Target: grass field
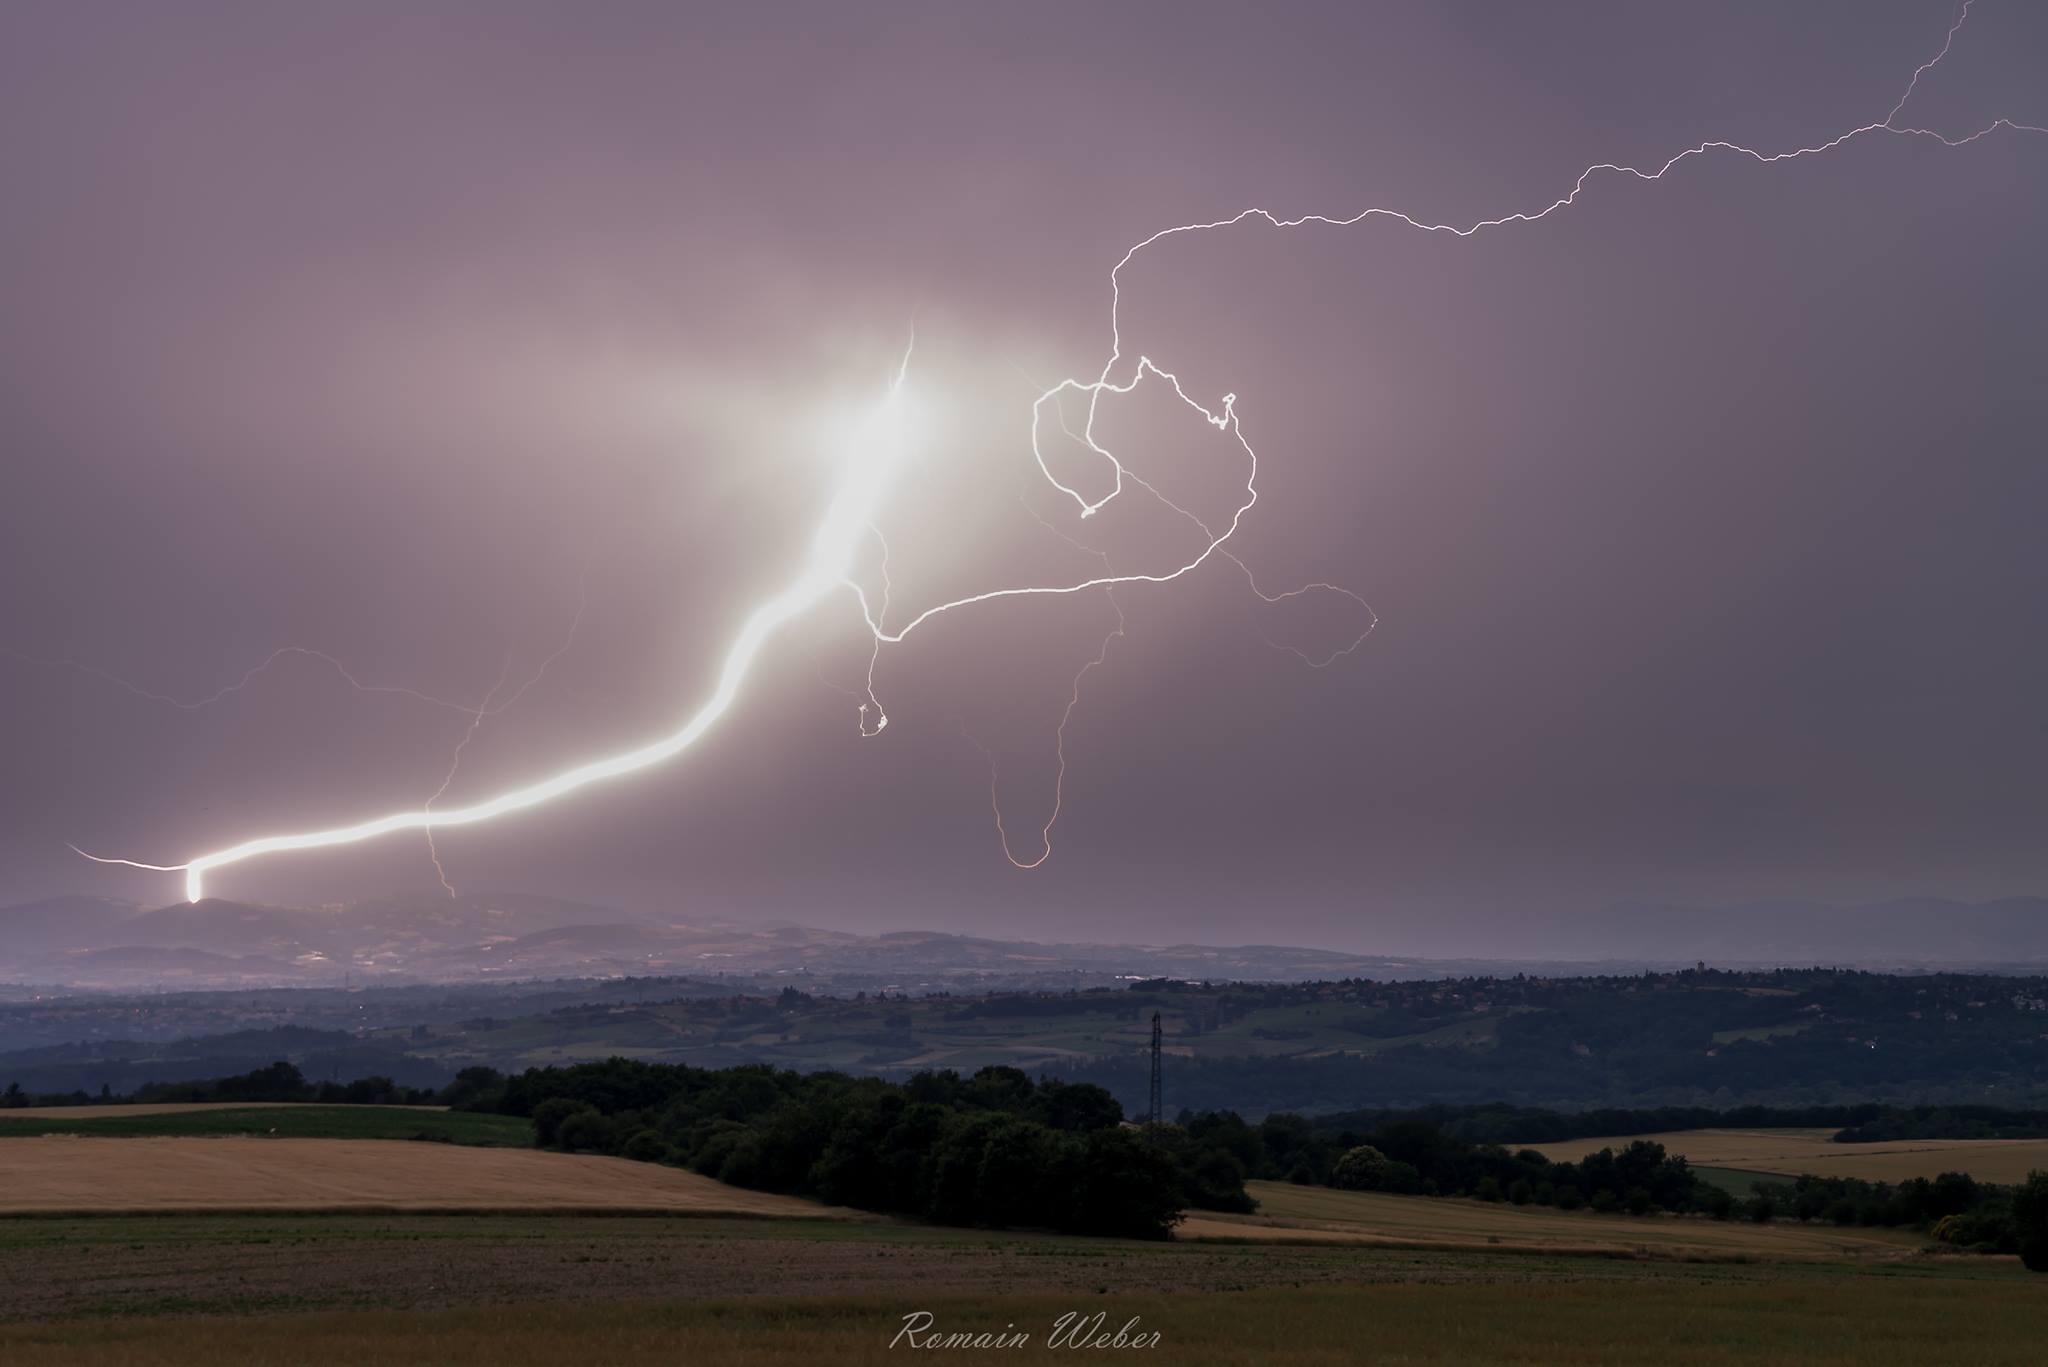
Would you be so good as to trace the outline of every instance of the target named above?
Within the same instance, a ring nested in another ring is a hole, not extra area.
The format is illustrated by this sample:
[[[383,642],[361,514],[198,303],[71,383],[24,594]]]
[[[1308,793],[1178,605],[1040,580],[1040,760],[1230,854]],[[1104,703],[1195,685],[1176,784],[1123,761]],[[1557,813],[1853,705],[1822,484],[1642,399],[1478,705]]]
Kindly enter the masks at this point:
[[[467,1145],[530,1147],[533,1141],[531,1124],[522,1118],[430,1108],[285,1104],[244,1106],[203,1104],[183,1106],[39,1108],[0,1112],[0,1139],[34,1136],[153,1137],[250,1135],[285,1138],[428,1139]],[[0,1150],[0,1172],[5,1168],[5,1152]]]
[[[1248,1183],[1261,1208],[1253,1216],[1192,1212],[1179,1231],[1183,1238],[1219,1239],[1351,1241],[1380,1245],[1700,1259],[1900,1259],[1925,1246],[1925,1240],[1907,1231],[1822,1228],[1780,1222],[1764,1225],[1689,1217],[1604,1215],[1585,1211],[1567,1212],[1545,1207],[1343,1191],[1270,1182]]]
[[[1849,1144],[1833,1143],[1829,1129],[1708,1129],[1635,1136],[1618,1136],[1522,1146],[1535,1148],[1554,1161],[1573,1161],[1602,1148],[1619,1149],[1638,1139],[1650,1140],[1700,1166],[1785,1175],[1807,1173],[1895,1182],[1914,1177],[1934,1177],[1945,1171],[1963,1171],[1983,1182],[2014,1183],[2024,1181],[2030,1170],[2048,1170],[2048,1139],[1980,1140],[1907,1140]]]
[[[394,1144],[377,1140],[240,1138],[97,1138],[60,1136],[0,1142],[0,1214],[125,1211],[142,1213],[187,1210],[647,1210],[848,1218],[856,1216],[795,1198],[732,1188],[681,1169],[609,1157],[502,1148],[466,1148],[444,1144]]]
[[[372,1308],[432,1310],[477,1306],[811,1295],[829,1296],[1215,1293],[1252,1288],[1400,1282],[1608,1282],[1677,1277],[1702,1283],[1755,1278],[1777,1264],[1691,1263],[1439,1249],[1383,1249],[1334,1244],[1147,1242],[944,1228],[903,1223],[645,1215],[173,1215],[0,1220],[0,1321],[176,1314],[247,1315]],[[1978,1274],[2011,1270],[1983,1259],[1947,1258],[1928,1263]]]
[[[25,1365],[92,1363],[112,1367],[169,1367],[221,1363],[347,1363],[357,1367],[413,1367],[417,1364],[738,1363],[798,1366],[900,1362],[914,1349],[890,1346],[908,1313],[926,1310],[938,1332],[1023,1332],[1027,1347],[949,1354],[973,1360],[997,1351],[1008,1361],[1070,1360],[1074,1351],[1047,1343],[1061,1315],[1103,1316],[1103,1333],[1135,1320],[1138,1333],[1158,1332],[1160,1346],[1141,1360],[1228,1367],[1273,1363],[1342,1367],[1363,1363],[1534,1364],[1695,1367],[1761,1363],[1856,1367],[1963,1362],[1999,1367],[2039,1361],[2040,1302],[2037,1289],[2014,1280],[1952,1283],[1819,1279],[1745,1285],[1641,1285],[1620,1296],[1598,1285],[1396,1285],[1249,1290],[1223,1296],[1112,1295],[937,1297],[909,1286],[884,1297],[592,1307],[528,1306],[510,1309],[328,1314],[252,1320],[109,1320],[0,1329],[0,1358]]]
[[[1045,1361],[1045,1337],[1058,1316],[1075,1310],[1162,1334],[1152,1361],[1217,1365],[1399,1363],[1636,1364],[2013,1364],[2036,1361],[2044,1282],[2005,1259],[1937,1255],[1876,1260],[1694,1261],[1476,1249],[1362,1247],[1354,1244],[1147,1243],[872,1222],[556,1215],[175,1215],[0,1221],[0,1362],[155,1367],[221,1363],[454,1364],[666,1363],[859,1364],[903,1360],[888,1344],[909,1312],[928,1309],[941,1330],[1026,1330],[1033,1342],[1007,1358]],[[1426,1201],[1447,1218],[1465,1202]]]
[[[1381,1363],[1718,1367],[1759,1362],[1871,1367],[1958,1362],[1999,1366],[2037,1361],[2047,1279],[2022,1272],[2015,1260],[1935,1252],[1910,1233],[1624,1216],[1254,1183],[1258,1216],[1195,1215],[1179,1240],[1157,1243],[941,1228],[878,1219],[728,1187],[664,1166],[519,1148],[187,1135],[180,1137],[24,1137],[0,1144],[0,1211],[43,1216],[0,1220],[0,1362],[30,1366],[194,1367],[198,1364],[445,1364],[676,1363],[781,1367],[899,1362],[911,1347],[889,1347],[908,1313],[928,1310],[938,1331],[1026,1333],[1026,1347],[940,1356],[1035,1361],[1072,1355],[1046,1342],[1060,1315],[1102,1313],[1105,1333],[1132,1319],[1161,1339],[1148,1361],[1236,1367]],[[216,1112],[112,1116],[92,1123],[210,1123]]]
[[[1708,1166],[1694,1166],[1693,1170],[1702,1180],[1726,1190],[1739,1198],[1746,1199],[1753,1195],[1757,1184],[1761,1182],[1781,1182],[1785,1180],[1784,1174]]]

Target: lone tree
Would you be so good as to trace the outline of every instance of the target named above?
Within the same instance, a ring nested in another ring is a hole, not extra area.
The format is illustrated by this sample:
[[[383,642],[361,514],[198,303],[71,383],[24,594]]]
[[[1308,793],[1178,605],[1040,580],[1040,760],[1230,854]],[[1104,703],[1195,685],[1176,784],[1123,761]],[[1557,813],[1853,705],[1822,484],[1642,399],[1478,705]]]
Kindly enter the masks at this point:
[[[1386,1186],[1390,1172],[1390,1162],[1379,1149],[1370,1145],[1360,1145],[1346,1151],[1339,1159],[1335,1167],[1333,1177],[1334,1185],[1346,1189],[1366,1191],[1381,1190]]]

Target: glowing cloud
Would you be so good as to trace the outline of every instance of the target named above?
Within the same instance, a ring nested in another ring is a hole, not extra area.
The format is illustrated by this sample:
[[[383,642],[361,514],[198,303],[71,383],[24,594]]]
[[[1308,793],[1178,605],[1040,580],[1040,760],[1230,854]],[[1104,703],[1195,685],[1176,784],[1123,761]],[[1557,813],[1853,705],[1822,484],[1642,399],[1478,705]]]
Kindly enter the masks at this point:
[[[85,855],[100,862],[184,874],[186,895],[200,898],[208,872],[264,855],[348,845],[405,830],[431,830],[476,824],[545,804],[597,783],[645,770],[687,751],[731,709],[763,647],[783,628],[844,587],[852,592],[873,640],[860,723],[863,734],[877,735],[888,722],[874,693],[874,665],[883,646],[897,644],[939,616],[1012,598],[1075,595],[1129,585],[1166,584],[1189,575],[1215,557],[1236,563],[1260,598],[1270,604],[1317,589],[1364,600],[1332,584],[1316,583],[1280,594],[1267,594],[1229,545],[1258,501],[1259,456],[1241,430],[1233,393],[1211,408],[1189,395],[1176,375],[1140,354],[1125,380],[1114,378],[1126,361],[1121,324],[1121,273],[1137,256],[1170,239],[1260,221],[1280,230],[1313,225],[1342,228],[1382,217],[1424,232],[1468,238],[1484,230],[1536,222],[1577,203],[1589,184],[1603,173],[1656,182],[1688,160],[1723,151],[1769,166],[1823,153],[1875,134],[1928,139],[1957,148],[2001,130],[2042,133],[2048,129],[2001,118],[1958,138],[1897,122],[1924,75],[1948,56],[1972,6],[1965,0],[1937,53],[1914,70],[1902,95],[1885,117],[1810,146],[1770,152],[1715,139],[1684,149],[1650,170],[1603,161],[1581,170],[1567,193],[1540,207],[1460,225],[1422,220],[1396,209],[1374,206],[1343,217],[1315,213],[1286,218],[1257,206],[1214,220],[1166,227],[1129,247],[1110,271],[1110,353],[1094,381],[1064,380],[1041,393],[1031,409],[1030,440],[1034,458],[1047,482],[1089,519],[1135,484],[1184,517],[1201,533],[1201,548],[1178,563],[1150,570],[1104,573],[1062,584],[1002,586],[924,608],[891,628],[886,540],[882,542],[880,603],[875,603],[853,577],[858,547],[870,536],[880,540],[886,494],[917,437],[914,396],[905,391],[911,351],[907,348],[885,395],[846,441],[835,484],[798,575],[752,611],[728,646],[712,692],[677,729],[643,744],[467,805],[436,809],[428,805],[329,829],[255,837],[174,865]],[[1215,530],[1132,471],[1096,437],[1097,414],[1104,395],[1128,395],[1149,380],[1166,383],[1180,401],[1239,448],[1246,462],[1243,495],[1220,530]],[[1110,469],[1110,491],[1093,500],[1055,476],[1043,446],[1050,420]],[[1060,776],[1066,774],[1065,726],[1079,700],[1081,677],[1104,661],[1122,626],[1122,608],[1111,598],[1120,622],[1080,673],[1059,726]],[[996,808],[1006,856],[1020,868],[1035,868],[1051,855],[1051,827],[1060,812],[1057,791],[1052,815],[1041,831],[1044,853],[1026,860],[1012,854]],[[1069,396],[1086,399],[1086,420],[1078,433],[1066,426],[1062,405]],[[494,691],[479,709],[427,699],[474,715],[472,725],[501,707]],[[1366,633],[1321,660],[1296,651],[1318,668],[1358,648]],[[278,657],[273,657],[223,693],[235,691]]]

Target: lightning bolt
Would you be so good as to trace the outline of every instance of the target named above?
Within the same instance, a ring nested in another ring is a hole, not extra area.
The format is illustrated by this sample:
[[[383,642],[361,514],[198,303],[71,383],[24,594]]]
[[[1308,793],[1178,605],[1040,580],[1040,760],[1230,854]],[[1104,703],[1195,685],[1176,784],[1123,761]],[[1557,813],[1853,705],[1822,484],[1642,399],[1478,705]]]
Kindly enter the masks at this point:
[[[813,536],[806,561],[797,576],[751,611],[725,653],[711,694],[676,730],[631,749],[590,761],[480,801],[436,811],[408,809],[349,825],[308,832],[257,837],[171,866],[77,852],[97,862],[164,872],[184,872],[187,899],[200,900],[207,871],[267,854],[347,845],[402,831],[473,825],[548,802],[591,785],[647,769],[690,749],[731,708],[763,647],[784,626],[845,585],[859,540],[876,520],[882,499],[905,455],[909,434],[902,397],[914,338],[883,401],[848,441],[834,493]]]
[[[1189,396],[1178,377],[1141,353],[1124,381],[1113,378],[1127,362],[1121,315],[1123,271],[1138,257],[1170,239],[1259,222],[1283,231],[1310,225],[1345,229],[1381,217],[1422,232],[1468,238],[1488,230],[1539,221],[1577,204],[1591,182],[1608,175],[1654,183],[1689,161],[1722,151],[1767,166],[1818,155],[1873,134],[1929,139],[1954,149],[2001,131],[2048,133],[2046,128],[2001,117],[1960,137],[1898,122],[1923,76],[1947,58],[1974,2],[1963,0],[1938,52],[1917,68],[1887,116],[1811,145],[1771,153],[1720,139],[1696,143],[1649,169],[1607,161],[1584,168],[1566,193],[1541,206],[1462,224],[1426,220],[1389,207],[1370,207],[1342,217],[1314,212],[1289,218],[1256,206],[1224,218],[1165,227],[1129,247],[1110,271],[1110,351],[1094,381],[1066,379],[1040,394],[1031,409],[1030,440],[1034,461],[1050,487],[1075,505],[1081,518],[1092,518],[1134,483],[1188,517],[1204,538],[1201,551],[1167,568],[1118,574],[1105,561],[1103,573],[1065,584],[999,587],[927,607],[893,629],[888,626],[887,541],[880,609],[851,575],[859,541],[878,532],[882,499],[901,464],[910,435],[901,403],[915,338],[906,350],[883,399],[850,443],[806,559],[793,580],[753,609],[727,648],[710,695],[676,730],[638,746],[466,805],[431,812],[424,806],[348,825],[296,834],[262,836],[170,865],[85,855],[100,862],[184,874],[187,897],[200,898],[207,872],[269,854],[347,845],[400,831],[475,824],[540,805],[591,785],[650,768],[688,750],[732,708],[761,650],[778,631],[841,589],[851,590],[873,639],[862,733],[876,735],[887,722],[872,689],[881,646],[895,645],[940,616],[1015,598],[1075,595],[1130,585],[1166,585],[1191,574],[1214,558],[1235,562],[1262,601],[1276,602],[1314,590],[1350,593],[1325,583],[1269,596],[1229,545],[1258,501],[1259,457],[1239,425],[1236,394],[1226,393],[1214,409]],[[1129,395],[1150,378],[1165,382],[1180,401],[1239,447],[1247,464],[1243,496],[1220,531],[1169,500],[1095,437],[1102,397]],[[1049,404],[1061,426],[1110,469],[1110,490],[1092,499],[1057,477],[1042,446]],[[1081,678],[1103,661],[1121,629],[1122,610],[1118,626],[1080,673],[1061,725],[1061,773],[1064,777],[1064,727],[1079,699]],[[1087,417],[1078,435],[1066,428],[1062,404],[1069,394],[1085,399]],[[1051,822],[1047,822],[1044,855],[1019,867],[1036,867],[1049,857]],[[1358,648],[1364,633],[1348,647],[1315,664],[1326,665]]]
[[[888,717],[875,692],[875,673],[879,663],[882,641],[877,634],[872,642],[865,677],[865,698],[859,709],[861,735],[868,737],[879,735],[888,724]],[[889,545],[879,527],[870,522],[869,528],[880,548],[879,574],[882,586],[879,619],[887,618],[892,590],[889,568]]]
[[[509,675],[511,656],[506,656],[498,678],[481,702],[474,706],[446,699],[407,686],[366,683],[334,655],[319,649],[295,645],[279,647],[231,683],[201,697],[185,699],[151,690],[107,669],[70,658],[48,658],[0,646],[0,654],[43,667],[69,669],[109,682],[134,696],[179,710],[194,711],[210,708],[244,691],[278,662],[290,658],[307,658],[326,664],[357,693],[402,696],[467,715],[469,721],[451,756],[451,762],[439,787],[425,805],[429,808],[446,793],[458,770],[462,754],[485,718],[499,715],[517,703],[573,645],[587,602],[587,564],[578,587],[578,603],[563,639],[518,689],[502,702],[495,702]],[[435,846],[431,825],[425,828],[430,859],[442,885],[453,898],[456,892],[449,882]],[[70,849],[98,862],[129,863],[133,861],[101,859],[69,845]]]

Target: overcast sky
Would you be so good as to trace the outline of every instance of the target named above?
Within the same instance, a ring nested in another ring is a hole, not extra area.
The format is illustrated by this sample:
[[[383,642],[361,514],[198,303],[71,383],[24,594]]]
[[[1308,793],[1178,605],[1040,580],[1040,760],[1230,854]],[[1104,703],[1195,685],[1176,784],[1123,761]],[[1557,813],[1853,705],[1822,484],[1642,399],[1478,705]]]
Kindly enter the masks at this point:
[[[444,806],[670,731],[704,697],[739,620],[794,572],[831,487],[833,434],[884,389],[915,323],[908,383],[929,423],[884,517],[896,614],[1003,585],[1072,583],[1101,571],[1157,572],[1202,542],[1137,490],[1083,523],[1031,461],[1031,400],[1061,377],[1095,378],[1109,355],[1109,268],[1142,237],[1252,207],[1344,217],[1376,205],[1451,224],[1542,208],[1594,161],[1650,165],[1708,138],[1783,151],[1883,119],[1950,25],[1942,0],[1746,5],[343,5],[9,6],[0,36],[0,649],[0,902],[69,890],[170,902],[178,877],[83,863],[65,845],[168,864],[245,838],[416,808],[441,784],[471,718],[402,693],[356,691],[322,660],[289,655],[212,705],[191,708],[284,645],[328,651],[361,681],[469,704],[509,696],[575,631],[540,681],[475,729]],[[450,881],[709,914],[1060,937],[1284,941],[1451,954],[1540,945],[1544,926],[1607,903],[2048,892],[2048,542],[2047,137],[1999,133],[1958,149],[1882,132],[1788,163],[1712,154],[1649,184],[1607,176],[1550,218],[1458,239],[1375,219],[1351,228],[1245,226],[1164,240],[1123,272],[1123,337],[1213,408],[1233,392],[1261,494],[1231,545],[1269,593],[1320,580],[1356,590],[1380,618],[1360,649],[1320,670],[1303,664],[1354,639],[1363,610],[1327,591],[1264,606],[1230,563],[1117,594],[1127,628],[1080,684],[1051,859],[1028,873],[1006,861],[990,807],[991,758],[1012,854],[1039,857],[1073,678],[1117,620],[1099,591],[950,613],[879,657],[889,729],[863,739],[853,698],[868,657],[851,596],[833,597],[775,640],[728,717],[698,748],[657,770],[438,841]],[[2000,116],[2048,124],[2048,9],[1982,0],[1898,121],[1961,136]],[[1103,405],[1100,430],[1133,469],[1204,518],[1227,518],[1245,454],[1154,383]],[[409,835],[218,871],[209,892],[299,904],[437,887],[423,839]],[[1054,472],[1093,496],[1106,470],[1053,440]]]

